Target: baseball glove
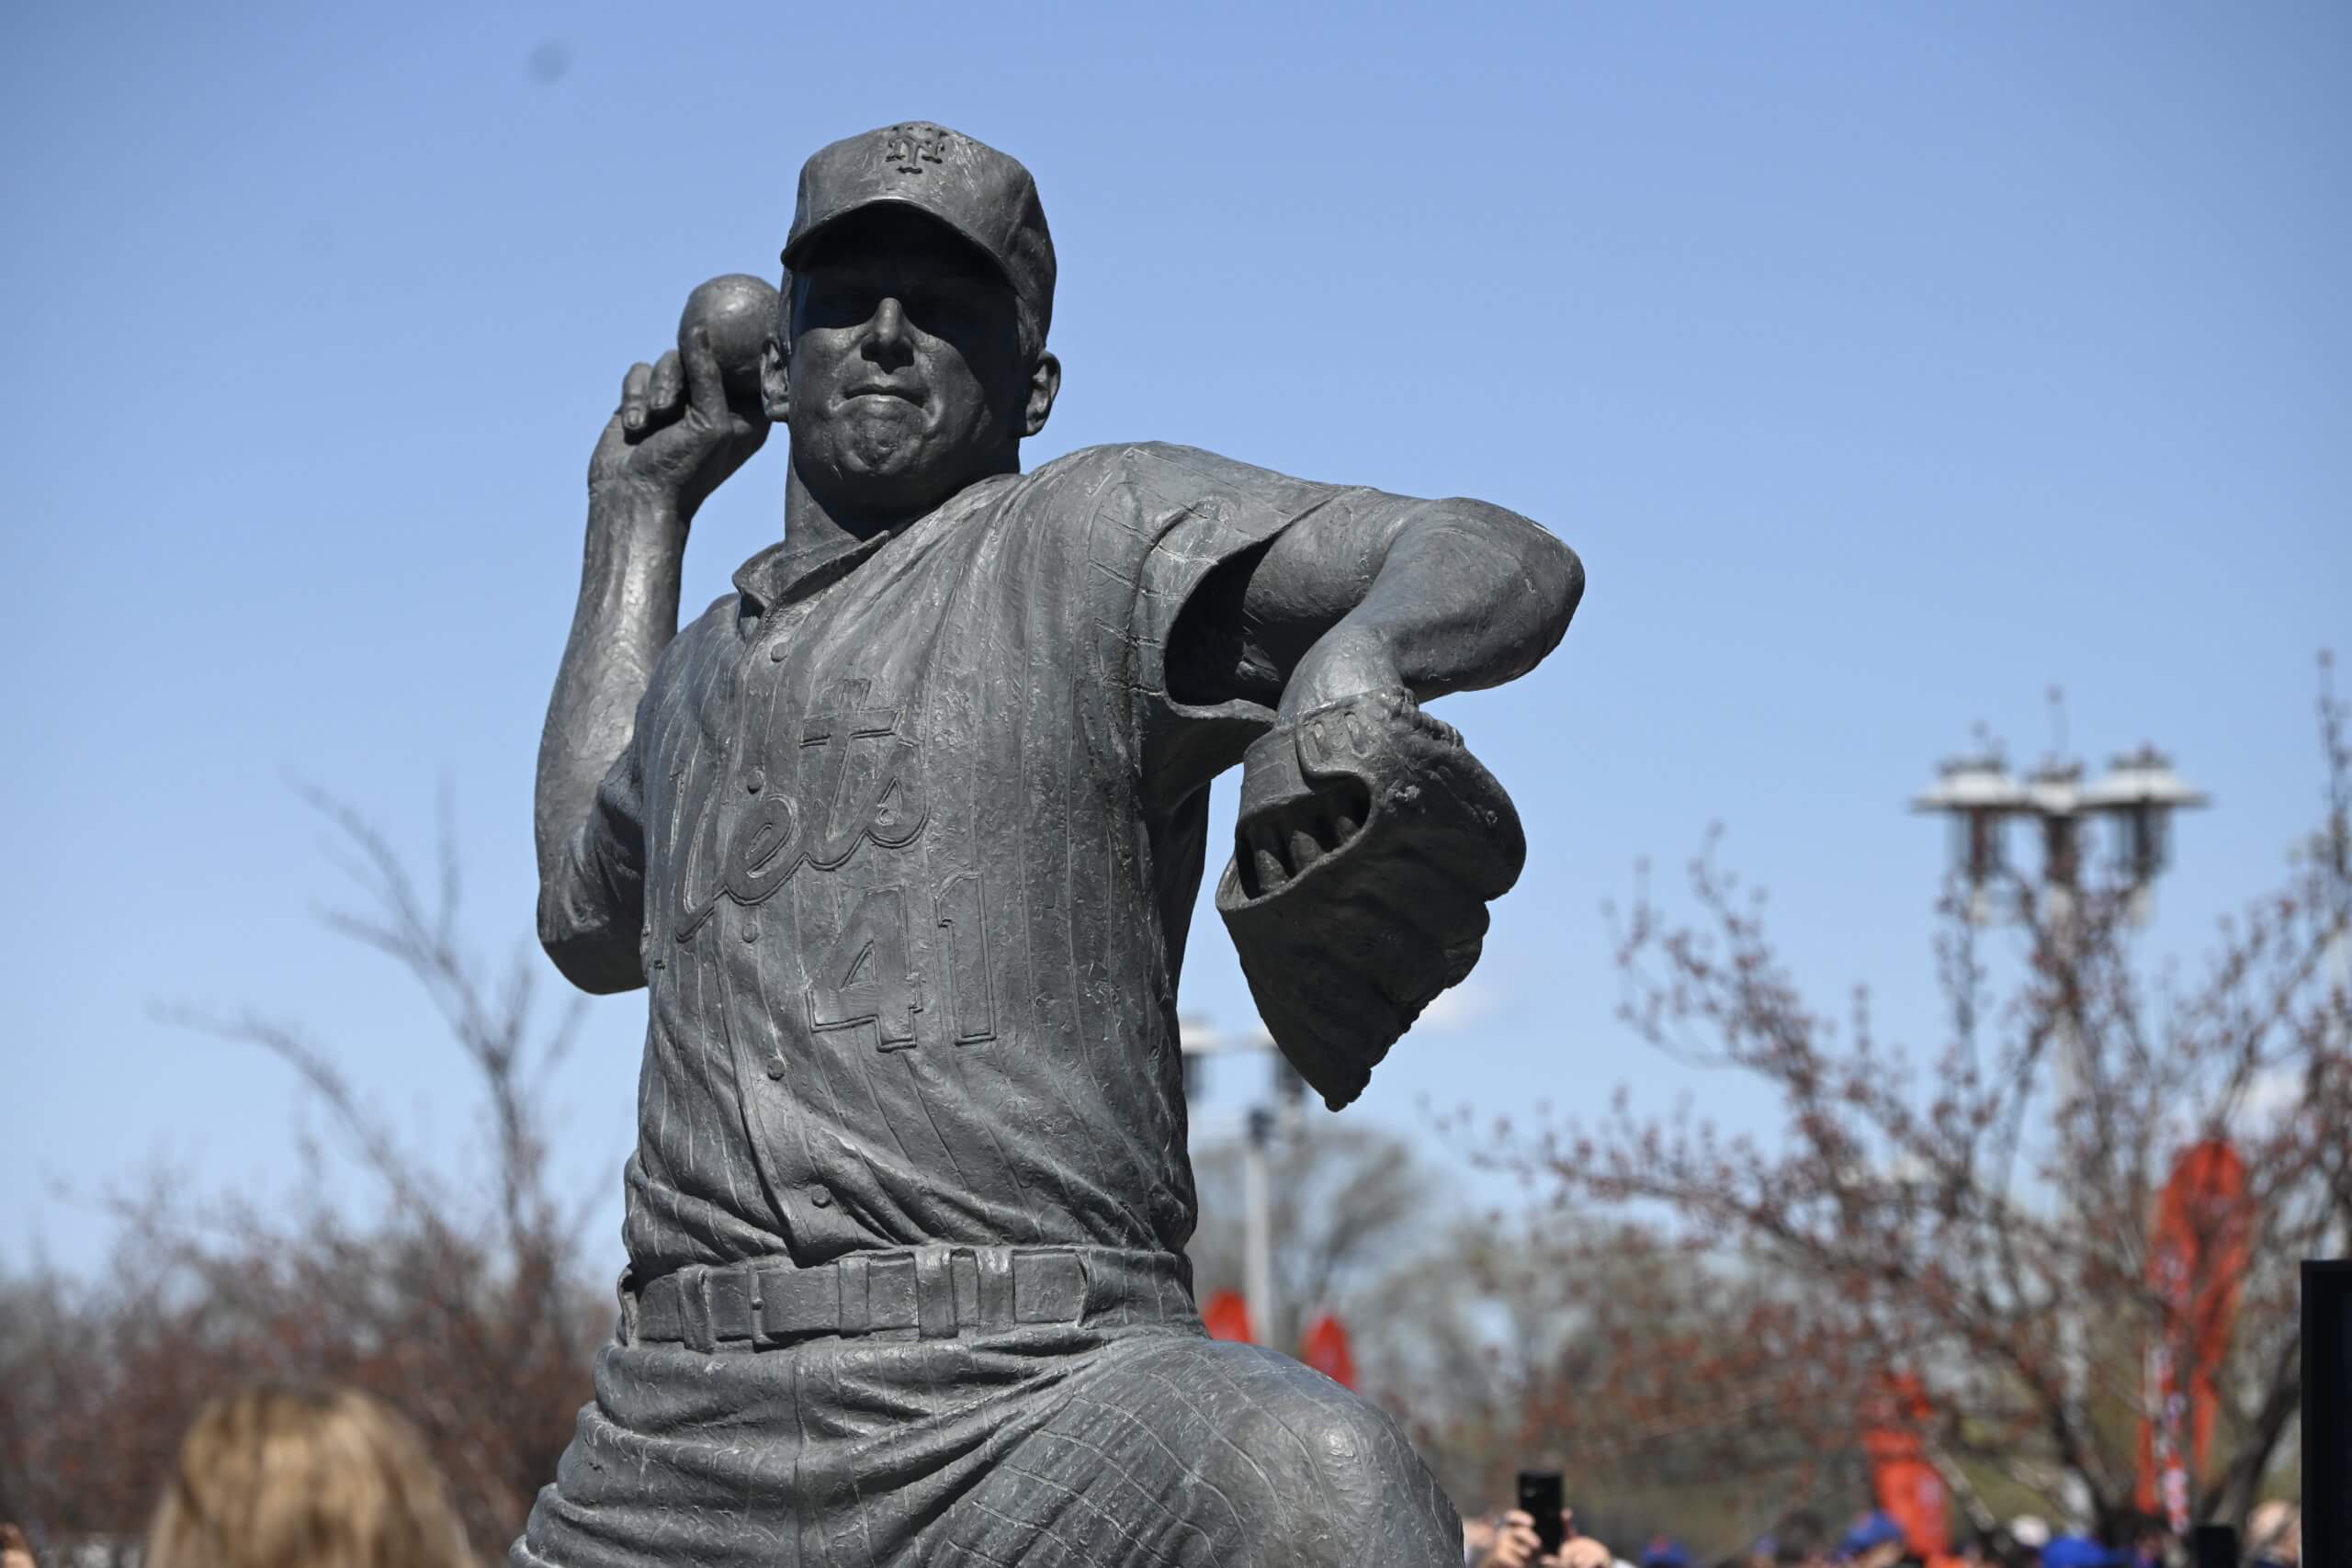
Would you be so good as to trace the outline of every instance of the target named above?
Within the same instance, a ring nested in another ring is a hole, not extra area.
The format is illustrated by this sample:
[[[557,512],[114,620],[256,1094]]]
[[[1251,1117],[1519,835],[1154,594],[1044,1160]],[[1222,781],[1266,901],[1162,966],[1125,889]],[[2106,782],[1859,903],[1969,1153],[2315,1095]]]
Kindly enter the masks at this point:
[[[1466,750],[1454,728],[1425,715],[1408,693],[1375,693],[1343,700],[1278,726],[1247,750],[1235,857],[1221,878],[1216,897],[1262,1020],[1290,1062],[1334,1111],[1356,1099],[1387,1050],[1435,997],[1470,974],[1489,920],[1485,906],[1511,886],[1524,863],[1525,840],[1516,811],[1498,781]]]

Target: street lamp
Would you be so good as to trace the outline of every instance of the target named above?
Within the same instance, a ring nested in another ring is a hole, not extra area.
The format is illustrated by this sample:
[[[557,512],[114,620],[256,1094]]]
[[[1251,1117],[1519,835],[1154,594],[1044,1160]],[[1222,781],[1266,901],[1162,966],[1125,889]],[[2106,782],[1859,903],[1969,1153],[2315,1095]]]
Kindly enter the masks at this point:
[[[2143,744],[2139,750],[2114,758],[2108,776],[2083,795],[2085,807],[2109,814],[2117,826],[2117,857],[2121,870],[2134,887],[2146,888],[2169,862],[2171,816],[2175,810],[2209,806],[2211,797],[2188,785],[2173,772],[2169,759],[2152,744]]]
[[[2042,840],[2041,879],[2046,889],[2064,897],[2080,880],[2084,828],[2100,817],[2113,823],[2117,863],[2134,896],[2134,915],[2145,918],[2149,888],[2168,862],[2172,813],[2210,804],[2209,796],[2187,784],[2173,770],[2169,759],[2151,744],[2114,759],[2106,776],[2086,786],[2078,761],[2052,758],[2020,781],[2010,775],[1998,751],[1989,750],[1945,761],[1936,784],[1909,802],[1913,811],[1940,813],[1951,818],[1952,868],[1971,890],[1970,918],[1981,922],[1990,914],[1986,886],[2005,871],[2005,833],[2010,818],[2032,818]]]
[[[2005,870],[2003,841],[2006,818],[2027,808],[2028,792],[2009,773],[1999,752],[1989,750],[1951,759],[1940,764],[1938,784],[1911,800],[1913,811],[1945,813],[1951,821],[1951,846],[1953,869],[1971,889],[1970,918],[1981,923],[1988,915],[1986,886]]]

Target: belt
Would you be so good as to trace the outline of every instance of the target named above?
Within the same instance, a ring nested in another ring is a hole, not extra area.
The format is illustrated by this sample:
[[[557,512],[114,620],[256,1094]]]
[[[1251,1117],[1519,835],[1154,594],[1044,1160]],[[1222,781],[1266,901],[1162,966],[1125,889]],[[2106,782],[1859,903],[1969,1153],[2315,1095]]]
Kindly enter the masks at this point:
[[[856,1253],[827,1264],[806,1268],[774,1259],[682,1268],[633,1289],[627,1274],[622,1284],[622,1332],[631,1341],[678,1342],[702,1353],[722,1348],[771,1348],[816,1337],[917,1329],[921,1338],[950,1338],[965,1332],[1043,1324],[1183,1322],[1195,1319],[1189,1261],[1179,1255],[1109,1249],[930,1246],[899,1251]]]

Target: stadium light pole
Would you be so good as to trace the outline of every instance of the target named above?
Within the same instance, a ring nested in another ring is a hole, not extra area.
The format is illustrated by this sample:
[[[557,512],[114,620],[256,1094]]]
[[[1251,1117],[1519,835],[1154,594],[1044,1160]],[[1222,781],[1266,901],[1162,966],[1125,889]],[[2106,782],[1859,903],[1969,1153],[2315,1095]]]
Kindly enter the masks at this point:
[[[2011,819],[2030,820],[2042,842],[2041,906],[2065,963],[2080,932],[2075,918],[2086,826],[2102,818],[2111,825],[2115,859],[2130,891],[2132,919],[2144,923],[2153,908],[2153,883],[2169,863],[2172,813],[2210,805],[2210,797],[2181,781],[2165,754],[2151,744],[2113,759],[2105,777],[2086,787],[2080,761],[2053,755],[2021,781],[2010,774],[1998,750],[1990,747],[1944,761],[1937,784],[1910,801],[1913,811],[1943,815],[1951,821],[1951,869],[1968,889],[1967,918],[1975,924],[1988,924],[1996,913],[1990,886],[2006,871],[2006,829]],[[2078,1312],[2061,1310],[2061,1355],[2068,1416],[2081,1428],[2087,1419],[2089,1374],[2086,1326]],[[2073,1019],[2060,1020],[2065,1047],[2057,1054],[2069,1094],[2089,1077],[2086,1043]],[[2090,1495],[2081,1476],[2068,1476],[2065,1503],[2077,1526],[2087,1521]]]
[[[1990,749],[1944,761],[1936,785],[1911,799],[1913,811],[1943,815],[1951,822],[1951,866],[1971,892],[1970,916],[1983,924],[1994,916],[1988,886],[2006,868],[2006,828],[2011,819],[2032,820],[2042,841],[2041,881],[2046,893],[2057,895],[2060,918],[2065,918],[2079,880],[2086,827],[2102,818],[2112,827],[2114,857],[2132,890],[2134,917],[2144,921],[2151,910],[2154,881],[2169,863],[2172,816],[2178,810],[2206,807],[2211,797],[2182,781],[2165,754],[2151,744],[2113,759],[2106,777],[2086,787],[2080,762],[2052,757],[2022,781],[2010,774],[1998,750]]]

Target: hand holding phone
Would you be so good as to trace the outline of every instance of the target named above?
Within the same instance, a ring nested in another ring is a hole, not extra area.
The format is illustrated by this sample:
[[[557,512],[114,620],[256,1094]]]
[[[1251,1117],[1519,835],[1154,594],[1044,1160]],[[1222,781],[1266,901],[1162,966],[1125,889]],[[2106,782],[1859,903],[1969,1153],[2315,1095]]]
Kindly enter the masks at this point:
[[[1532,1517],[1540,1541],[1541,1554],[1546,1557],[1558,1557],[1566,1539],[1564,1478],[1560,1472],[1521,1472],[1518,1476],[1517,1506]]]

